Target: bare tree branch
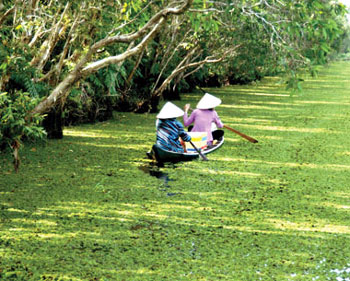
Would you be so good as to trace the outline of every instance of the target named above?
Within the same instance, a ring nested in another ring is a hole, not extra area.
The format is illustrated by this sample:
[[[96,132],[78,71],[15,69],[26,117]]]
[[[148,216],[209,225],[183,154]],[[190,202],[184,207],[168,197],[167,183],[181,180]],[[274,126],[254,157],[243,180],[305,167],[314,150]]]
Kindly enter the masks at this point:
[[[8,15],[9,15],[15,11],[15,6],[13,6],[13,7],[9,9],[1,16],[0,21],[0,25],[4,22]]]
[[[50,79],[54,74],[56,77],[56,83],[58,80],[61,72],[64,65],[64,62],[69,50],[70,45],[71,45],[74,40],[73,35],[78,25],[78,23],[80,19],[80,14],[77,16],[75,16],[75,19],[67,36],[63,50],[60,56],[59,62],[44,76],[37,81],[41,82],[46,80],[50,80]]]
[[[149,1],[149,3],[147,3],[147,4],[134,18],[127,22],[121,25],[109,32],[109,36],[110,35],[114,33],[118,30],[120,30],[126,26],[136,21],[139,16],[152,4],[155,2],[153,1]]]
[[[162,24],[166,20],[162,17],[159,21],[159,23],[155,25],[151,31],[146,35],[140,43],[131,49],[126,51],[123,53],[116,56],[111,56],[92,63],[82,69],[81,73],[84,77],[94,72],[111,64],[114,64],[124,60],[131,56],[136,54],[141,51],[144,46],[151,40]]]
[[[236,49],[240,47],[242,45],[236,45],[236,46],[225,52],[224,52],[220,58],[216,58],[213,56],[208,56],[204,59],[200,61],[188,63],[187,64],[183,63],[190,57],[189,53],[186,57],[173,71],[164,81],[160,87],[152,93],[152,97],[160,96],[164,90],[165,90],[168,85],[176,76],[190,68],[195,67],[196,67],[196,70],[199,70],[201,65],[202,66],[205,64],[209,64],[221,62],[229,53],[234,53]],[[192,73],[194,73],[193,70]]]
[[[196,67],[203,64],[210,63],[215,63],[219,62],[223,60],[223,57],[218,59],[212,59],[212,57],[206,57],[204,60],[197,62],[186,64],[184,66],[175,68],[171,74],[167,77],[159,88],[155,91],[152,94],[153,97],[158,96],[162,95],[161,94],[166,88],[171,81],[180,73],[188,69],[189,68]]]
[[[153,16],[142,28],[135,32],[130,34],[122,35],[111,36],[103,39],[95,43],[91,48],[93,51],[117,42],[122,43],[128,43],[137,39],[147,33],[149,29],[153,28],[153,26],[159,22],[161,18],[166,17],[171,14],[176,15],[182,14],[185,11],[191,6],[194,0],[186,0],[180,7],[176,8],[165,8]]]
[[[178,44],[171,55],[172,56],[168,56],[168,51],[172,50],[171,49],[169,46],[166,51],[166,52],[163,56],[163,58],[161,64],[163,66],[152,89],[151,92],[153,92],[156,88],[166,68],[170,62],[173,57],[176,53],[183,42],[184,39],[185,41],[186,35],[191,31],[187,31],[180,43]],[[165,64],[164,65],[164,61],[167,57],[167,60]]]
[[[43,43],[42,48],[42,52],[30,62],[32,66],[37,66],[37,69],[41,70],[43,69],[53,50],[58,41],[59,37],[65,30],[66,26],[62,25],[62,21],[70,6],[70,3],[68,2],[65,7],[64,11],[61,15],[60,19],[55,26],[54,31],[52,32],[50,37]]]
[[[128,85],[130,84],[131,80],[135,73],[139,65],[144,54],[144,48],[140,53],[136,62],[133,68],[126,81],[127,86]]]

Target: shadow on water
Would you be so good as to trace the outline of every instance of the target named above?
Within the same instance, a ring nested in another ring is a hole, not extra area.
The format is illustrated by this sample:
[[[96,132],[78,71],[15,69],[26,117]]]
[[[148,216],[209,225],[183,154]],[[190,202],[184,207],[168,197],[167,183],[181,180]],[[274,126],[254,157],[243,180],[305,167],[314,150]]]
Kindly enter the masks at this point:
[[[166,190],[171,187],[169,184],[170,181],[174,181],[174,180],[169,178],[168,174],[161,171],[160,168],[165,166],[162,164],[152,163],[154,162],[148,164],[139,166],[138,168],[145,173],[155,177],[163,182],[163,187],[165,188],[160,190],[164,191],[168,191]],[[167,196],[172,196],[182,194],[178,192],[178,193],[167,192]],[[169,167],[176,168],[175,164]]]

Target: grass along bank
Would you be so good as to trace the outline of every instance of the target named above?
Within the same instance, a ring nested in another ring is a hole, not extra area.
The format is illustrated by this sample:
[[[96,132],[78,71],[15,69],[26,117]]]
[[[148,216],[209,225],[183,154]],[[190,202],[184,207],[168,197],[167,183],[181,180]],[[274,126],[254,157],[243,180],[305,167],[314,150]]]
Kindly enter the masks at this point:
[[[217,110],[224,123],[259,140],[259,144],[252,144],[229,131],[224,132],[226,141],[222,148],[208,156],[210,162],[196,161],[163,167],[160,172],[167,173],[170,180],[167,184],[143,171],[148,169],[150,161],[143,157],[155,140],[155,114],[139,115],[127,113],[116,113],[114,120],[97,124],[66,128],[64,139],[26,147],[21,151],[22,163],[18,175],[13,172],[11,155],[4,153],[0,157],[0,280],[334,280],[346,280],[350,273],[350,204],[349,179],[350,161],[349,114],[350,102],[350,62],[340,62],[323,69],[317,79],[306,79],[303,94],[292,97],[277,84],[277,78],[268,78],[254,86],[234,86],[207,90],[224,100]],[[179,106],[190,102],[193,107],[202,95],[198,93],[184,96]]]

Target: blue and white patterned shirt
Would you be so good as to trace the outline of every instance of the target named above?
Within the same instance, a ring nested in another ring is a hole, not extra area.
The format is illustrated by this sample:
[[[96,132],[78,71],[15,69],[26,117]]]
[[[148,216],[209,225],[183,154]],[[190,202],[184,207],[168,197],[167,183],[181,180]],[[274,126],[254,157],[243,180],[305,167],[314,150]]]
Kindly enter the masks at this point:
[[[185,152],[179,140],[179,136],[185,141],[190,141],[191,137],[185,132],[184,127],[175,117],[170,119],[158,119],[156,124],[157,134],[157,139],[156,143],[163,149],[172,151],[177,152]]]

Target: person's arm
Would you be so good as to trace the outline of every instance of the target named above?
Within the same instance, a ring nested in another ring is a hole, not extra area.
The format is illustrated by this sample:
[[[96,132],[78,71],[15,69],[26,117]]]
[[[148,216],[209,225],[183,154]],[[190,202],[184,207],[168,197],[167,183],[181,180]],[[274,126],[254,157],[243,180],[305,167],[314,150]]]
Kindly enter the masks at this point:
[[[184,126],[186,126],[186,127],[193,123],[195,118],[194,115],[195,117],[195,113],[194,110],[190,116],[189,118],[188,116],[188,112],[187,114],[190,105],[188,104],[186,104],[184,110],[185,108],[184,112],[185,112],[183,116]]]
[[[216,111],[214,109],[214,122],[217,126],[219,128],[223,128],[224,125],[221,121]]]
[[[183,126],[179,121],[178,123],[178,133],[182,140],[186,142],[190,141],[191,140],[191,136],[185,131]]]

